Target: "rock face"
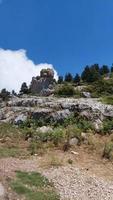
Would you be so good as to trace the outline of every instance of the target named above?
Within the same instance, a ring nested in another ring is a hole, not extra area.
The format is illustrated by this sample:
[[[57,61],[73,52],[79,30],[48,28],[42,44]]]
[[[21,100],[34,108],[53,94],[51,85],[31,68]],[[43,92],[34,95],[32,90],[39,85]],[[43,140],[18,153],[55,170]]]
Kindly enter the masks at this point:
[[[48,96],[53,93],[54,76],[54,71],[51,69],[43,69],[42,71],[41,69],[40,76],[36,77],[33,77],[32,80],[30,87],[31,93],[35,93],[34,94],[36,93],[41,95]]]
[[[17,124],[24,121],[28,118],[32,118],[38,120],[40,120],[50,122],[50,121],[59,122],[59,123],[64,121],[64,119],[69,118],[72,114],[77,113],[81,116],[93,122],[94,126],[97,131],[101,128],[102,122],[105,119],[109,118],[113,118],[113,106],[103,104],[96,99],[90,98],[82,98],[78,99],[70,98],[65,98],[45,97],[37,97],[33,96],[29,97],[18,98],[13,97],[6,105],[2,103],[1,105],[0,103],[0,122],[11,122],[15,123],[16,122]]]

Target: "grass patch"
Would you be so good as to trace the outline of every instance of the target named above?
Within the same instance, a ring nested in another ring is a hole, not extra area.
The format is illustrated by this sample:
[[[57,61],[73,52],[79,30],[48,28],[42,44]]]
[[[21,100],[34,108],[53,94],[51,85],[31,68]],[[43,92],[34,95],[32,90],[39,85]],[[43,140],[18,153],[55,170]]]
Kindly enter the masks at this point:
[[[60,200],[59,196],[57,195],[53,186],[52,183],[49,182],[48,179],[43,176],[39,173],[33,172],[30,173],[17,171],[16,175],[17,179],[11,182],[11,188],[19,195],[24,195],[26,198],[26,200],[56,200]]]
[[[19,139],[20,136],[22,136],[22,134],[20,130],[21,129],[19,129],[12,125],[8,123],[4,123],[0,124],[0,138],[4,138],[9,137],[12,139],[16,139],[14,138]]]
[[[10,157],[20,157],[18,156],[22,155],[22,151],[18,148],[13,148],[15,147],[10,148],[6,147],[0,147],[0,158],[1,158],[5,157],[3,158]]]
[[[111,132],[113,129],[113,119],[107,119],[103,121],[103,127],[101,131],[103,134],[111,134]]]
[[[109,96],[103,96],[101,99],[100,97],[101,102],[106,104],[113,105],[113,95]]]

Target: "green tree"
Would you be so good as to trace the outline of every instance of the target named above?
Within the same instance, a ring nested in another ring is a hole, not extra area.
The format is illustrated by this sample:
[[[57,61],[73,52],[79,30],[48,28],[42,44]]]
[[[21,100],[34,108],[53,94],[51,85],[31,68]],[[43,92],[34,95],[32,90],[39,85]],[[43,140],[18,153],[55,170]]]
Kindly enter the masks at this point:
[[[73,81],[74,83],[79,84],[81,79],[78,73],[77,73],[74,78]]]
[[[107,65],[103,65],[100,69],[100,74],[103,75],[108,74],[110,71],[108,66]]]
[[[13,89],[12,91],[12,95],[16,96],[17,94]]]
[[[28,86],[27,86],[26,82],[23,82],[21,86],[20,93],[23,94],[28,94],[29,92]]]
[[[113,65],[112,63],[111,69],[111,73],[113,73]]]
[[[91,83],[89,82],[93,82],[99,80],[100,76],[98,69],[94,66],[96,65],[92,65],[91,67],[87,66],[85,67],[84,71],[83,71],[81,76],[82,80]]]
[[[65,76],[65,81],[68,82],[72,82],[73,81],[73,77],[71,73],[67,73]]]
[[[87,82],[94,82],[99,80],[100,78],[100,74],[99,73],[95,68],[91,67],[90,70],[90,74],[87,80]]]
[[[82,80],[87,82],[88,78],[89,80],[90,72],[90,67],[87,65],[83,71],[81,75]]]
[[[59,76],[58,79],[58,84],[64,83],[63,82],[63,76]]]
[[[3,90],[2,88],[0,95],[0,99],[1,97],[3,101],[7,101],[10,97],[10,92],[8,92],[5,88]]]

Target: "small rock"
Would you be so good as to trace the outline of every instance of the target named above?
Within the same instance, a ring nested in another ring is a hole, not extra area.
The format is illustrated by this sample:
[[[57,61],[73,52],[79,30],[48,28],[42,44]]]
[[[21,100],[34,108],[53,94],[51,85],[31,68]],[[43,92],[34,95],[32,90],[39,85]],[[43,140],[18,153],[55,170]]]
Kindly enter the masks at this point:
[[[102,128],[102,121],[99,119],[97,119],[93,124],[95,131],[99,132]]]
[[[71,151],[71,153],[75,155],[79,155],[79,153],[74,151]]]
[[[77,145],[79,142],[80,141],[76,138],[72,138],[71,140],[70,138],[69,145],[72,146]]]
[[[83,93],[83,97],[87,98],[91,98],[91,96],[90,92],[83,92],[82,95]]]
[[[87,138],[87,133],[83,132],[81,134],[81,138],[84,140],[88,139]]]
[[[43,126],[39,128],[38,127],[36,131],[38,132],[45,133],[52,132],[53,130],[51,127],[47,126]]]

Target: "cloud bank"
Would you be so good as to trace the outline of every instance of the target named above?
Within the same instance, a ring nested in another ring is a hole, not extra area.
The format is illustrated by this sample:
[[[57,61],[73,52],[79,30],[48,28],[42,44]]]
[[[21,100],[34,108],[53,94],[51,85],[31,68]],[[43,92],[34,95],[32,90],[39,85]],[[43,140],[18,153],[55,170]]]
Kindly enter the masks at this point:
[[[22,83],[25,82],[29,85],[33,76],[36,76],[40,74],[40,70],[44,68],[52,68],[54,71],[55,75],[55,79],[57,79],[58,78],[57,73],[52,64],[43,63],[35,65],[34,62],[27,57],[26,52],[25,50],[16,50],[16,51],[0,49],[0,90],[4,88],[5,88],[10,91],[14,90],[13,89],[17,92],[19,92],[20,88]]]

